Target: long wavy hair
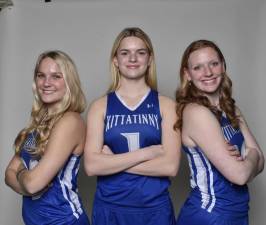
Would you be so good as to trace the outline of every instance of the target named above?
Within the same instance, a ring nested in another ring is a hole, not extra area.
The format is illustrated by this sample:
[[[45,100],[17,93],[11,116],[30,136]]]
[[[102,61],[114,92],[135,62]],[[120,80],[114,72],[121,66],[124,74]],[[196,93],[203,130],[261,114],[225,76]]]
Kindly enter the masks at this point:
[[[112,78],[112,82],[107,92],[111,92],[116,90],[119,88],[120,84],[121,75],[120,74],[119,69],[114,63],[114,58],[116,57],[118,49],[122,40],[127,37],[136,37],[141,39],[145,44],[148,50],[149,54],[151,58],[151,62],[148,69],[145,79],[146,82],[149,87],[154,90],[157,90],[157,86],[156,69],[154,53],[152,43],[148,35],[141,29],[137,27],[130,27],[122,30],[116,38],[111,51],[110,60],[110,69]]]
[[[182,129],[182,117],[183,111],[186,105],[190,103],[196,103],[204,106],[208,108],[215,114],[216,118],[220,121],[223,111],[226,115],[234,128],[239,128],[239,119],[235,111],[235,101],[232,97],[232,82],[226,72],[226,64],[225,59],[221,51],[217,45],[213,42],[208,40],[198,40],[191,43],[186,49],[182,57],[180,69],[180,86],[176,92],[176,103],[177,101],[176,111],[178,119],[175,125],[175,129]],[[188,70],[188,63],[191,53],[197,50],[201,49],[209,47],[215,50],[220,60],[223,64],[225,72],[222,75],[222,80],[219,89],[219,100],[220,110],[213,106],[203,92],[198,89],[193,83],[188,80],[185,74],[185,70]]]
[[[27,127],[21,130],[17,136],[14,143],[15,151],[17,154],[21,151],[21,147],[22,147],[29,133],[34,132],[36,139],[36,146],[32,149],[30,149],[30,152],[35,155],[40,156],[44,153],[45,148],[48,142],[49,136],[54,125],[64,114],[64,113],[69,111],[81,113],[85,110],[86,104],[86,99],[84,94],[82,90],[80,81],[76,66],[70,57],[65,53],[61,51],[57,50],[43,52],[38,57],[34,71],[34,75],[32,87],[33,91],[34,98],[32,106],[30,121]],[[36,85],[36,78],[41,63],[45,58],[49,58],[53,59],[58,66],[63,75],[66,87],[66,92],[64,96],[60,102],[59,107],[52,113],[48,114],[48,107],[41,99],[38,93]]]

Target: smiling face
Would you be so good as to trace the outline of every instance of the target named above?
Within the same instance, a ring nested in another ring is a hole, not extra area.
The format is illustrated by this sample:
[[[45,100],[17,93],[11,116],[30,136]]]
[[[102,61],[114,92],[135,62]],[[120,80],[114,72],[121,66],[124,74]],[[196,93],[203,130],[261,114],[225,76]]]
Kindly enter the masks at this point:
[[[151,58],[148,50],[146,45],[145,44],[140,38],[132,36],[123,39],[120,44],[118,50],[117,48],[117,53],[113,60],[115,65],[119,70],[120,72],[121,78],[126,79],[139,79],[144,78],[147,72],[148,68],[149,67]]]
[[[42,60],[40,64],[35,78],[36,88],[39,96],[42,102],[48,106],[49,110],[52,110],[63,98],[66,92],[66,85],[63,74],[62,73],[59,67],[56,62],[52,59],[48,57],[47,57]]]
[[[222,81],[222,74],[225,72],[223,63],[214,49],[210,47],[204,47],[206,48],[199,49],[191,53],[188,59],[188,67],[184,71],[186,78],[195,85],[195,87],[204,92],[207,97],[213,96],[217,97],[219,93],[219,88]]]

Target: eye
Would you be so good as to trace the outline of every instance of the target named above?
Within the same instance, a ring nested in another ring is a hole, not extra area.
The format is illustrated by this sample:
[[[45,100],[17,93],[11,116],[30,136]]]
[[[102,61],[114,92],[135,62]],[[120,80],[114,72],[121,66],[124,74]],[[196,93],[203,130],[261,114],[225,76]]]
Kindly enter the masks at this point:
[[[126,51],[120,51],[120,53],[119,54],[123,56],[125,56],[129,53]]]
[[[63,76],[61,73],[54,73],[53,75],[52,73],[52,78],[55,80],[61,79]]]
[[[40,79],[44,79],[45,77],[46,76],[42,73],[37,73],[36,76],[36,78]]]
[[[219,66],[220,64],[220,62],[218,61],[213,61],[213,63],[212,61],[210,65],[213,67]]]
[[[194,66],[191,68],[195,71],[199,71],[202,67],[202,65],[195,65],[197,66]]]
[[[141,50],[137,52],[141,55],[147,55],[148,52],[145,50]]]

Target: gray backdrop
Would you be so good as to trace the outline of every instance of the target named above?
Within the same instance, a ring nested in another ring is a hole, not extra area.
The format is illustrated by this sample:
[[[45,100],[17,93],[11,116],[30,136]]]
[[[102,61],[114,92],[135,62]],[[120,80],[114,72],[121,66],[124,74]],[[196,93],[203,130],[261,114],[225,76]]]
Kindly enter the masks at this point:
[[[234,95],[262,149],[266,147],[265,133],[266,127],[266,122],[265,118],[266,110],[264,98],[265,94],[264,84],[266,80],[265,76],[266,28],[266,2],[262,0],[128,0],[54,0],[50,3],[33,0],[13,0],[15,7],[6,8],[0,12],[0,127],[1,131],[0,140],[0,149],[1,153],[0,162],[0,225],[18,225],[23,224],[21,218],[21,197],[15,193],[4,184],[4,170],[13,154],[12,143],[19,130],[28,122],[32,101],[31,86],[34,66],[37,56],[43,51],[49,49],[59,49],[65,51],[73,58],[77,65],[88,102],[104,94],[110,81],[108,69],[110,52],[115,36],[126,26],[138,26],[144,29],[152,39],[155,50],[158,73],[159,92],[173,98],[175,90],[179,83],[178,76],[180,57],[185,48],[191,41],[201,38],[213,40],[221,47],[227,61],[228,71],[233,81],[234,87]],[[252,225],[264,225],[266,202],[266,197],[263,192],[266,188],[266,177],[264,172],[250,184],[251,199],[250,220]],[[171,193],[177,214],[189,190],[188,179],[188,170],[184,157],[177,177],[172,182]],[[87,178],[81,166],[81,174],[79,182],[82,199],[90,214],[95,184],[95,178]]]

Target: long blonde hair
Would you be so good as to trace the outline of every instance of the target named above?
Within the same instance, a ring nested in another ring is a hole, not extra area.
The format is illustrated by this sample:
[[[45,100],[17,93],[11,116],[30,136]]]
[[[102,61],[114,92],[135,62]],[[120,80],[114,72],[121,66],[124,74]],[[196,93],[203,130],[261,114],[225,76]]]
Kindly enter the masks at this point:
[[[149,54],[151,58],[151,62],[148,69],[147,73],[145,77],[147,85],[153,90],[157,90],[156,66],[155,63],[153,46],[151,41],[147,34],[144,31],[137,27],[130,27],[122,30],[116,38],[111,51],[110,60],[110,69],[112,78],[112,82],[108,90],[108,92],[116,91],[120,84],[120,80],[121,76],[117,67],[114,63],[114,58],[116,57],[118,48],[119,48],[121,42],[124,38],[133,36],[134,37],[140,38],[145,44],[148,50]]]
[[[79,76],[75,65],[71,58],[67,54],[63,52],[58,50],[53,51],[47,51],[40,54],[37,60],[36,65],[34,71],[34,77],[32,86],[33,88],[33,93],[34,97],[31,114],[29,125],[22,130],[17,136],[14,143],[15,150],[16,154],[20,152],[24,142],[28,135],[30,133],[34,131],[36,135],[36,145],[31,154],[42,155],[48,141],[50,133],[55,123],[62,117],[65,112],[70,111],[76,112],[80,113],[84,111],[86,106],[86,99],[81,87]],[[53,113],[48,115],[48,106],[42,102],[36,88],[36,78],[41,62],[46,58],[50,58],[54,60],[58,66],[63,75],[64,80],[66,85],[66,92],[57,109]]]
[[[186,105],[190,103],[195,103],[206,106],[208,108],[215,114],[218,120],[221,118],[222,112],[212,105],[206,96],[190,82],[185,75],[185,70],[188,70],[188,61],[191,53],[197,50],[204,48],[209,47],[215,50],[219,58],[223,64],[226,72],[226,64],[225,59],[221,51],[215,43],[211,41],[207,40],[198,40],[191,43],[186,49],[182,57],[180,69],[179,73],[181,82],[180,86],[176,92],[176,100],[177,104],[176,111],[178,118],[174,128],[181,129],[182,127],[182,117],[183,111]],[[225,112],[228,118],[231,123],[235,128],[239,127],[239,119],[236,114],[235,109],[235,101],[232,97],[232,81],[225,71],[222,75],[222,80],[220,88],[219,104],[222,111]]]

